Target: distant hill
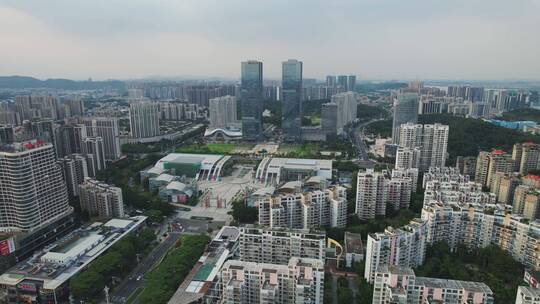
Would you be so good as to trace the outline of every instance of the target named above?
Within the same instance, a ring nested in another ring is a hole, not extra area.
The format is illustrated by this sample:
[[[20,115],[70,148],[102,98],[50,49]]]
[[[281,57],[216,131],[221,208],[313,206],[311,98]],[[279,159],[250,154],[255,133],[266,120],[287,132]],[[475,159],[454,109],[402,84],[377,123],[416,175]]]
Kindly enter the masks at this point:
[[[125,87],[125,83],[117,80],[97,81],[77,81],[66,79],[54,79],[40,80],[32,77],[20,76],[0,76],[0,89],[14,89],[37,88],[62,89],[71,90],[89,90],[110,88],[123,90]]]

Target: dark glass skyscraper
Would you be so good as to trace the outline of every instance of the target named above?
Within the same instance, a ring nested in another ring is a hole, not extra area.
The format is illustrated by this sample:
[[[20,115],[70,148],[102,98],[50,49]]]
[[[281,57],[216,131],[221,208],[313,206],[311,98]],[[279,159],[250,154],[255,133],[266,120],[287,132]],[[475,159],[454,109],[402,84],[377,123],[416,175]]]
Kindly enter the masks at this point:
[[[301,61],[291,59],[282,63],[282,128],[285,141],[297,141],[301,139],[301,128],[302,106],[301,100],[302,88],[302,71],[303,67]]]
[[[242,118],[242,126],[243,138],[246,140],[254,140],[254,141],[262,139],[262,123],[263,101],[263,66],[262,62],[256,61],[241,62],[241,83],[240,94]]]
[[[408,123],[418,123],[418,95],[415,93],[402,93],[397,96],[397,100],[394,102],[393,113],[392,140],[393,143],[397,144],[399,143],[400,129],[400,125]]]

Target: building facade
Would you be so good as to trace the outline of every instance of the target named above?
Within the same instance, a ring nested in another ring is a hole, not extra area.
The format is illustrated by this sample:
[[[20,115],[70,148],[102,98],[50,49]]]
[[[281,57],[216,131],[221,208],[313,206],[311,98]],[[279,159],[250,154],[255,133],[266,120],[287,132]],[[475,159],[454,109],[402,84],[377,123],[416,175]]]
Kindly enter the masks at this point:
[[[90,216],[96,216],[104,218],[120,217],[124,217],[124,207],[122,193],[121,189],[98,181],[93,179],[87,178],[79,187],[81,209],[87,211]]]
[[[416,124],[418,121],[418,95],[415,93],[404,93],[399,95],[398,95],[394,102],[393,109],[392,137],[393,143],[398,144],[400,141],[400,127],[402,124],[411,123]]]
[[[247,61],[241,63],[241,83],[240,94],[242,117],[242,128],[243,138],[246,140],[256,141],[262,139],[263,135],[262,117],[263,107],[263,63],[258,61]]]
[[[282,127],[284,140],[289,141],[299,141],[301,137],[302,99],[302,79],[303,65],[301,61],[291,59],[282,63]]]
[[[152,137],[160,135],[159,123],[160,119],[160,112],[159,105],[156,103],[145,101],[138,101],[130,103],[130,124],[131,136],[134,138],[143,138]]]
[[[68,205],[68,191],[62,175],[62,168],[56,161],[53,145],[42,142],[38,140],[20,143],[3,146],[0,151],[0,205],[4,207],[0,211],[0,230],[7,231],[30,231],[60,218],[72,212],[72,208]]]

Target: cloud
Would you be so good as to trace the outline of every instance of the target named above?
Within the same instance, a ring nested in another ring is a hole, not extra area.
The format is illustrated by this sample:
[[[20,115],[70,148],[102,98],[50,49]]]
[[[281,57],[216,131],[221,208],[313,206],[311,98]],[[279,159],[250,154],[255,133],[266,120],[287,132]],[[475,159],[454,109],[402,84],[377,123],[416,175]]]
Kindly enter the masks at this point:
[[[266,77],[280,78],[280,62],[293,57],[304,61],[305,77],[320,77],[332,73],[355,73],[364,78],[445,78],[490,79],[513,78],[540,78],[540,62],[537,58],[540,48],[538,33],[540,18],[534,13],[538,11],[539,0],[525,0],[514,3],[502,0],[457,0],[453,1],[401,0],[286,1],[210,0],[191,1],[109,0],[81,1],[57,0],[0,0],[0,36],[4,45],[0,48],[0,74],[34,75],[39,77],[104,78],[137,78],[151,75],[172,76],[218,76],[238,78],[240,61],[253,58],[264,61]]]

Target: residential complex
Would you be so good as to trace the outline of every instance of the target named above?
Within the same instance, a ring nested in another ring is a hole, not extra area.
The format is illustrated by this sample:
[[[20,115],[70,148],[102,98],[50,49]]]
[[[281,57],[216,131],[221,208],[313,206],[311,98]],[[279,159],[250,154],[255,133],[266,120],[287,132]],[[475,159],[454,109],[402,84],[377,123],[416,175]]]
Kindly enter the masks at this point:
[[[332,96],[331,103],[336,104],[337,106],[337,115],[336,122],[337,134],[340,134],[344,132],[344,127],[348,124],[354,121],[357,117],[357,106],[356,93],[352,92],[344,92]]]
[[[254,203],[258,206],[259,214],[259,225],[272,228],[279,227],[285,227],[295,229],[311,229],[321,227],[345,227],[347,220],[347,209],[346,188],[339,186],[324,187],[325,181],[321,184],[319,179],[312,177],[304,185],[301,181],[293,182],[289,182],[280,187],[276,193],[258,198]]]
[[[282,228],[276,228],[272,229],[246,226],[240,227],[239,248],[239,256],[242,261],[287,265],[291,257],[295,257],[324,260],[325,256],[325,247],[326,236],[324,232],[305,230],[294,230]]]
[[[299,258],[294,257],[289,260],[288,265],[282,265],[231,260],[225,262],[221,270],[222,281],[223,286],[222,303],[232,304],[253,303],[277,303],[282,304],[291,303],[322,303],[324,291],[324,266],[323,261],[317,259]]]
[[[124,206],[122,193],[121,189],[98,181],[94,179],[86,178],[84,182],[79,185],[79,196],[81,209],[88,212],[90,216],[97,216],[101,218],[124,217]]]
[[[399,140],[397,143],[400,147],[408,148],[410,152],[408,152],[411,165],[413,165],[417,162],[420,171],[424,171],[432,167],[444,167],[446,162],[449,129],[447,125],[435,124],[427,124],[423,125],[417,124],[407,123],[401,125],[399,129],[400,133]],[[418,149],[421,154],[415,153],[414,149]],[[396,159],[396,164],[399,164],[397,157]]]
[[[325,233],[306,230],[276,229],[259,228],[254,226],[238,227],[225,226],[218,233],[207,247],[205,252],[169,301],[169,304],[210,303],[253,303],[316,304],[323,303],[324,289]]]
[[[414,219],[409,224],[399,228],[387,227],[383,233],[370,233],[367,238],[364,277],[368,282],[374,282],[377,273],[381,270],[384,265],[392,265],[408,267],[416,267],[421,266],[424,262],[427,243],[426,240],[427,227],[425,222],[419,219]]]
[[[508,154],[501,150],[494,150],[490,152],[484,151],[480,152],[477,159],[475,179],[476,182],[481,184],[484,187],[491,187],[494,177],[497,172],[512,173],[514,168],[514,160],[512,159],[512,155]]]
[[[524,143],[516,143],[513,147],[512,158],[514,162],[514,171],[522,175],[527,175],[530,171],[540,169],[540,146],[531,142],[526,142]]]
[[[236,97],[232,96],[224,96],[220,97],[217,97],[209,100],[209,127],[213,129],[226,129],[234,126],[238,124],[237,113],[237,101]]]
[[[417,277],[412,269],[408,267],[385,265],[376,273],[374,284],[373,304],[400,303],[421,304],[425,303],[468,304],[494,304],[494,295],[491,289],[485,283],[442,279],[425,277]]]
[[[394,102],[393,109],[392,137],[393,143],[398,144],[400,141],[400,136],[401,132],[400,129],[402,124],[411,123],[416,124],[418,121],[418,95],[414,93],[404,93],[399,95],[398,95]]]
[[[121,155],[120,137],[119,133],[118,118],[114,117],[88,117],[86,118],[82,118],[81,121],[86,127],[86,135],[90,137],[101,137],[103,141],[103,147],[106,161],[113,161],[119,159]]]
[[[387,208],[393,211],[397,211],[400,209],[409,207],[412,192],[416,189],[417,170],[416,175],[411,171],[406,173],[406,170],[398,171],[392,175],[385,171],[381,172],[376,172],[370,168],[365,171],[359,171],[357,176],[356,199],[356,214],[362,220],[374,219],[377,216],[386,216]]]
[[[0,147],[0,205],[4,207],[0,209],[0,231],[30,231],[54,221],[71,213],[72,209],[68,203],[68,193],[61,166],[56,162],[53,145],[37,140],[6,145]]]
[[[131,103],[129,112],[131,136],[134,138],[145,138],[154,137],[160,135],[159,123],[160,113],[159,106],[157,103],[146,101],[137,101]]]
[[[420,148],[417,147],[413,148],[403,147],[398,147],[396,152],[395,169],[404,169],[419,168],[420,164],[421,152]]]

